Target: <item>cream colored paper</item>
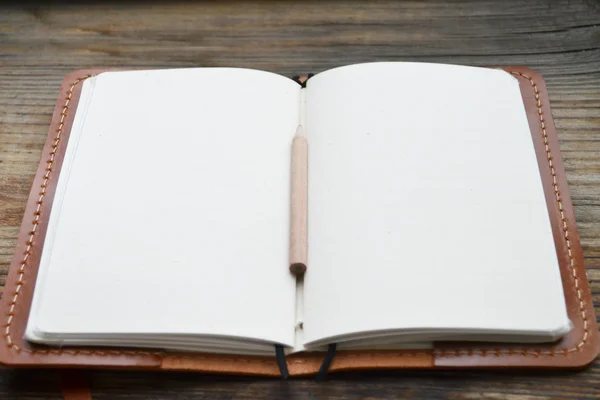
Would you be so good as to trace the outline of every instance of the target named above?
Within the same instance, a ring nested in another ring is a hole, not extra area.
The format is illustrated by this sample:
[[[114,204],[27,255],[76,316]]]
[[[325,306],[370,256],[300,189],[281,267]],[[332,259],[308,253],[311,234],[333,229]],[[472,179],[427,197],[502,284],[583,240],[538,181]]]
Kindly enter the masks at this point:
[[[536,158],[517,79],[502,70],[418,63],[375,63],[344,67],[320,73],[308,81],[305,126],[309,142],[309,268],[304,281],[304,338],[308,344],[385,335],[401,335],[398,340],[433,340],[437,338],[467,338],[518,341],[550,341],[567,332],[569,327],[554,244]]]
[[[517,80],[501,70],[417,63],[373,63],[339,68],[313,76],[304,90],[287,78],[259,71],[219,68],[105,73],[85,81],[51,214],[26,338],[48,344],[82,344],[168,348],[182,350],[246,354],[273,354],[273,343],[281,343],[298,351],[336,341],[344,348],[384,348],[427,347],[430,341],[441,339],[537,342],[554,340],[569,329],[556,256],[537,164]],[[298,124],[304,126],[308,149],[308,247],[293,247],[296,237],[290,237],[290,149]],[[297,282],[288,269],[290,257],[309,263],[304,279]]]
[[[274,74],[250,70],[217,68],[103,73],[85,82],[82,97],[52,212],[40,270],[40,283],[36,287],[34,304],[26,335],[28,339],[57,343],[68,337],[71,342],[108,342],[112,336],[122,343],[137,341],[144,346],[181,347],[181,341],[204,335],[205,341],[223,339],[231,352],[235,338],[294,345],[295,278],[288,272],[290,144],[299,122],[298,108],[300,88],[295,82]],[[159,336],[181,337],[173,344]],[[258,346],[272,354],[272,344]]]

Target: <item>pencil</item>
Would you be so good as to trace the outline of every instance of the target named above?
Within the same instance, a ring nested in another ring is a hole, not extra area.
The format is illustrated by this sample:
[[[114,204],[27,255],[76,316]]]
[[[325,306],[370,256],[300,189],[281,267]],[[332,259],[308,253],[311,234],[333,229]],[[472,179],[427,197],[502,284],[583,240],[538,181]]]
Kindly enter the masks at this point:
[[[290,231],[289,268],[293,274],[298,275],[302,274],[306,271],[307,265],[307,240],[308,196],[308,142],[303,130],[302,126],[298,126],[296,133],[292,142],[291,168]]]

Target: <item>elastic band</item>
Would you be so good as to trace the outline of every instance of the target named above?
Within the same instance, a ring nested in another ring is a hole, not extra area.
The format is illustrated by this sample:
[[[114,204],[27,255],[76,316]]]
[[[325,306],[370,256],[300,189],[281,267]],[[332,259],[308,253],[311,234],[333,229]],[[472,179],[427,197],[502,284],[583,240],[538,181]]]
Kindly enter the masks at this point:
[[[328,350],[326,355],[316,376],[316,381],[320,382],[325,380],[329,370],[331,363],[332,363],[336,353],[337,343],[333,343],[328,345]]]
[[[283,347],[282,345],[275,345],[276,360],[281,374],[281,378],[286,381],[289,377],[289,372],[287,366],[286,358]]]

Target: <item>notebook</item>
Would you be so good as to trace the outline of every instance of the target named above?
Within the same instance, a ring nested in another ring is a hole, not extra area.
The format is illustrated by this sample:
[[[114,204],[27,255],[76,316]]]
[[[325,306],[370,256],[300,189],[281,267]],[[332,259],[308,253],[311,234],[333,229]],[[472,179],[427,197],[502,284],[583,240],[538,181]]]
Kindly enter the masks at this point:
[[[562,352],[568,358],[585,349],[594,357],[598,347],[591,303],[580,303],[589,294],[580,252],[566,190],[558,189],[557,158],[549,152],[549,117],[542,114],[539,86],[525,73],[501,69],[405,62],[380,62],[339,67],[317,74],[301,85],[289,78],[264,71],[230,68],[112,71],[81,75],[69,84],[55,115],[57,126],[50,133],[50,153],[43,155],[44,171],[32,189],[34,222],[27,230],[24,257],[11,269],[17,297],[5,296],[9,316],[6,352],[27,353],[21,363],[58,363],[52,355],[68,355],[70,365],[90,365],[90,354],[121,359],[98,361],[103,365],[130,364],[126,357],[158,357],[160,368],[211,370],[209,363],[219,372],[270,373],[241,363],[273,363],[274,346],[286,349],[292,374],[296,364],[336,343],[343,364],[344,354],[371,354],[372,367],[398,367],[397,358],[442,356],[484,355],[490,346],[503,363],[516,354],[525,366],[528,350],[539,357]],[[308,143],[307,188],[306,273],[297,276],[289,270],[292,142],[300,130]],[[35,287],[23,302],[32,304],[17,329],[11,322],[24,281],[25,268],[34,245],[37,257]],[[532,119],[523,88],[534,95],[538,120]],[[361,368],[361,361],[350,360],[345,369]],[[312,373],[311,367],[299,365],[297,374]],[[57,132],[63,158],[53,163],[58,150]],[[81,90],[77,100],[71,103],[74,90]],[[52,193],[45,192],[52,177]],[[38,240],[36,228],[45,232]]]

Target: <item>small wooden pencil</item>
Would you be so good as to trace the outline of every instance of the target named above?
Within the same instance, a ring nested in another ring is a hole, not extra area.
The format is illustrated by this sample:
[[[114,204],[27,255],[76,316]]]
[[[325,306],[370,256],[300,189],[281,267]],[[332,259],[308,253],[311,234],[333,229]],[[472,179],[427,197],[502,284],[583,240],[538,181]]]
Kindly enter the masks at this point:
[[[289,265],[290,271],[294,274],[299,275],[305,273],[307,266],[307,235],[308,201],[308,142],[303,130],[302,126],[298,126],[297,130],[292,143],[291,172],[291,193],[290,234]]]

